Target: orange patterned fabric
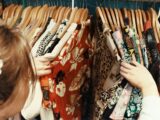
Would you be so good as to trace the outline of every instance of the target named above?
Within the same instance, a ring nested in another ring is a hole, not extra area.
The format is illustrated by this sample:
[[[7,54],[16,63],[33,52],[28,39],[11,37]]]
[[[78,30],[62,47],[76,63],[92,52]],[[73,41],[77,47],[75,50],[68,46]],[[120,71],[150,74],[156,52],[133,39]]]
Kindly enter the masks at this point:
[[[48,108],[52,108],[53,110],[54,115],[56,119],[71,120],[81,120],[82,103],[81,99],[83,95],[82,90],[85,85],[86,81],[89,76],[89,72],[90,68],[89,67],[91,63],[90,55],[89,55],[91,50],[92,52],[92,47],[89,41],[88,40],[89,31],[88,27],[84,28],[81,28],[81,30],[75,30],[75,31],[72,35],[72,36],[67,42],[61,51],[59,55],[59,56],[56,57],[52,63],[54,65],[52,69],[52,74],[49,75],[42,78],[41,77],[41,81],[42,89],[49,90],[49,99],[44,97],[43,105]],[[46,92],[46,96],[48,95]]]

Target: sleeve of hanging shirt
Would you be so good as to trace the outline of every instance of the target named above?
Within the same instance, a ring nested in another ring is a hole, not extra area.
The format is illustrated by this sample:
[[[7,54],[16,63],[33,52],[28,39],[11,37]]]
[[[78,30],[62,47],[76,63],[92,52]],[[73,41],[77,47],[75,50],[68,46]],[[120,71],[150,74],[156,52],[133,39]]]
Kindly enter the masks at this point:
[[[147,96],[146,98],[145,96],[142,102],[142,110],[141,112],[138,120],[160,120],[160,97],[158,96]]]

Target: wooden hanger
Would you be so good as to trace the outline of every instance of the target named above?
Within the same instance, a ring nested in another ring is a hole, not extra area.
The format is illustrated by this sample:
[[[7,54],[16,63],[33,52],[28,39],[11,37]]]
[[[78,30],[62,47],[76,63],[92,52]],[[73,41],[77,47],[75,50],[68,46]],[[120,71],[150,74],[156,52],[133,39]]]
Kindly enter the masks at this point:
[[[154,32],[155,38],[157,43],[159,43],[158,32],[157,34],[156,23],[156,17],[155,17],[153,8],[150,8],[149,13],[150,11],[151,16],[152,20],[151,18],[152,27]]]
[[[118,11],[115,7],[114,9],[115,17],[116,17],[117,25],[120,29],[120,26],[121,28],[120,23]]]
[[[62,8],[62,6],[59,6],[56,13],[55,18],[56,23],[57,22],[59,15],[60,12]]]
[[[10,25],[13,18],[16,10],[18,6],[19,5],[14,5],[14,6],[9,8],[8,12],[8,16],[6,20],[6,24],[9,25]]]
[[[136,22],[136,26],[139,37],[141,37],[141,30],[139,18],[139,14],[138,10],[135,10],[135,14]]]
[[[37,7],[33,7],[28,18],[27,19],[21,29],[22,29],[25,34],[27,35],[28,39],[30,39],[30,34],[34,34],[33,31],[33,30],[39,22],[40,18],[39,15],[42,10],[43,10],[42,7],[38,6]]]
[[[138,32],[136,24],[136,20],[135,13],[133,9],[131,9],[131,15],[133,26],[134,30],[135,29],[137,35]]]
[[[49,17],[50,19],[53,12],[52,11],[52,7],[48,7],[48,11],[46,15],[46,18],[43,25],[41,26],[45,26],[48,21]]]
[[[159,22],[160,16],[160,9],[159,9],[157,17],[157,26],[159,33],[160,31],[160,20]],[[159,40],[160,42],[160,37]],[[160,33],[159,34],[160,36]]]
[[[30,15],[29,15],[27,20],[26,21],[23,26],[23,29],[27,28],[27,26],[30,26],[32,22],[32,18],[34,18],[35,14],[34,15],[36,8],[37,7],[33,7],[33,8],[30,13]]]
[[[33,13],[31,18],[31,22],[37,20],[38,14],[41,8],[41,6],[38,6],[34,8]]]
[[[49,17],[52,18],[53,13],[56,8],[56,6],[51,6],[50,8]]]
[[[120,20],[121,28],[124,28],[124,23],[122,14],[120,9],[118,9],[118,12]]]
[[[129,22],[129,26],[132,27],[133,27],[132,18],[131,17],[131,13],[130,9],[128,10],[127,11]]]
[[[144,26],[147,21],[146,12],[145,14],[144,10],[141,10],[142,16],[143,24]]]
[[[139,38],[138,36],[139,39],[138,39],[140,43],[140,40],[142,40],[142,35],[140,22],[140,18],[138,10],[139,9],[135,10],[136,22],[138,34]],[[140,58],[140,62],[143,66],[144,64],[144,63],[142,55],[141,48],[140,44],[138,44],[138,51]]]
[[[41,9],[39,11],[37,17],[37,22],[34,27],[36,28],[41,26],[43,22],[44,22],[46,18],[45,19],[46,15],[46,12],[48,12],[48,5],[46,4],[44,5],[43,5]]]
[[[50,7],[46,6],[44,14],[45,17],[44,17],[42,22],[40,26],[38,27],[41,27],[45,25],[45,22],[46,24],[49,18],[48,13],[49,12],[48,9]]]
[[[56,16],[60,6],[56,6],[52,7],[52,20],[53,18],[55,22],[56,20]]]
[[[8,6],[9,7],[5,7],[4,11],[3,9],[2,19],[5,20],[6,16],[7,9],[10,7]]]
[[[63,18],[64,19],[69,19],[71,12],[72,11],[70,7],[68,7]]]
[[[128,19],[128,15],[127,10],[128,9],[124,8],[122,10],[121,8],[122,20],[123,18],[124,28],[126,25],[126,19]]]
[[[112,21],[113,21],[114,29],[115,31],[118,26],[114,12],[112,8],[109,8],[110,13]]]
[[[38,7],[33,7],[33,9],[31,10],[29,18],[26,23],[23,27],[23,31],[28,31],[29,33],[29,30],[31,34],[31,30],[34,24],[36,24],[36,18],[38,13],[38,9],[40,9],[40,6],[36,6]],[[27,34],[28,36],[28,33]]]
[[[63,19],[64,14],[66,9],[66,7],[62,7],[62,8],[59,13],[58,20],[57,18],[57,23],[61,23]]]
[[[32,37],[35,32],[35,30],[40,27],[41,28],[42,26],[44,26],[46,18],[48,20],[48,18],[47,18],[47,12],[48,12],[48,5],[46,4],[42,7],[43,8],[42,11],[39,11],[38,15],[37,15],[37,21],[39,22],[37,24],[33,25],[32,29],[30,30],[30,32],[28,33],[28,36]],[[38,19],[38,17],[40,18]],[[38,16],[39,15],[39,16]],[[39,20],[39,21],[38,20]]]
[[[21,17],[22,13],[22,9],[23,9],[21,5],[20,4],[16,10],[14,17],[13,21],[12,19],[11,27],[13,27],[19,19]]]
[[[128,18],[128,13],[126,8],[123,8],[122,10],[124,14],[124,19],[127,18]]]
[[[7,27],[11,27],[11,26],[14,16],[15,13],[17,8],[18,8],[18,5],[14,5],[12,8],[12,10],[10,6],[8,17],[6,21],[6,24],[9,26]]]
[[[101,18],[103,24],[105,24],[106,21],[105,20],[102,12],[99,6],[98,8],[97,6],[96,11],[96,16]],[[109,24],[108,23],[108,25],[109,25]]]
[[[52,14],[52,20],[53,18],[55,22],[55,20],[57,11],[58,11],[59,7],[55,6],[55,8]]]
[[[63,36],[64,35],[71,24],[72,23],[78,22],[73,20],[76,20],[74,19],[76,15],[77,12],[78,14],[78,8],[77,7],[72,9],[70,17],[68,22],[65,28],[62,33],[58,35],[58,38],[62,38]]]
[[[144,27],[142,18],[142,14],[140,9],[137,10],[137,11],[139,14],[139,19],[140,23],[139,21],[140,25],[141,36],[142,38],[142,32],[144,31]]]
[[[27,7],[23,10],[21,18],[22,18],[22,19],[19,25],[17,25],[17,27],[22,28],[22,27],[27,19],[32,9],[32,8],[33,7],[29,6]]]
[[[81,23],[81,19],[82,21],[84,16],[85,11],[86,13],[85,8],[82,8],[79,13],[79,16],[82,16],[77,19],[77,23],[80,24]]]
[[[26,19],[21,27],[22,30],[24,30],[28,25],[34,13],[35,9],[36,8],[32,8],[28,15],[26,14],[27,15],[26,18]]]
[[[80,21],[81,17],[80,17],[83,12],[84,9],[83,8],[79,8],[78,11],[77,11],[73,21],[75,23],[80,24]]]
[[[51,9],[50,15],[49,15],[53,20],[58,7],[56,6],[52,6]]]
[[[52,12],[52,7],[48,7],[47,18],[49,18]]]
[[[10,13],[10,8],[11,10],[14,6],[14,4],[12,4],[6,8],[5,12],[3,18],[4,16],[3,20],[4,18],[4,22],[5,20],[6,22],[9,17]]]
[[[147,20],[151,21],[151,15],[149,11],[146,11],[147,19]]]
[[[109,27],[109,22],[106,14],[105,9],[106,8],[102,7],[100,9],[102,13],[104,20],[104,24],[102,24],[106,26]],[[105,25],[105,24],[106,24],[107,25]]]
[[[88,16],[89,12],[87,8],[85,9],[84,10],[82,14],[82,18],[81,16],[80,22],[82,25],[82,23],[87,21],[89,14]]]
[[[158,16],[156,12],[152,7],[151,9],[152,13],[155,19],[155,27],[158,38],[157,43],[159,43],[160,39],[160,32],[158,22]]]
[[[108,8],[105,8],[105,9],[107,16],[109,25],[112,31],[115,31],[115,28],[111,18],[110,12],[109,12]]]

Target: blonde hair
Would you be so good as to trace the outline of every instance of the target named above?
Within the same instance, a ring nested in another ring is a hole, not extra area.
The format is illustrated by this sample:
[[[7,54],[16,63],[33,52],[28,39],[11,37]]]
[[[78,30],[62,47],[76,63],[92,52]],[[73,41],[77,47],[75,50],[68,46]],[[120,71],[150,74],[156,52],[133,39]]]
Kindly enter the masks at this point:
[[[0,26],[0,59],[2,59],[4,64],[2,68],[2,73],[0,76],[0,101],[2,101],[1,105],[3,102],[7,101],[12,94],[15,89],[18,85],[19,83],[23,81],[27,86],[29,82],[29,80],[33,80],[34,83],[35,78],[32,66],[30,54],[30,48],[28,42],[22,37],[21,33],[16,30],[10,29],[4,26]]]

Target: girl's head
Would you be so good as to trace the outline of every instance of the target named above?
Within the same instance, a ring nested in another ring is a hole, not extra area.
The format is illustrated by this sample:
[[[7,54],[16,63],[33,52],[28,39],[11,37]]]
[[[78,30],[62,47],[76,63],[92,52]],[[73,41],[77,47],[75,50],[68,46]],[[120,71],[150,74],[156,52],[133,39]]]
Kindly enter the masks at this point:
[[[31,62],[30,59],[30,51],[29,46],[27,42],[21,35],[17,30],[8,29],[8,28],[4,26],[0,26],[0,59],[3,63],[0,74],[0,118],[4,117],[8,117],[11,116],[20,111],[24,104],[28,94],[28,88],[29,80],[34,80],[34,75]]]

